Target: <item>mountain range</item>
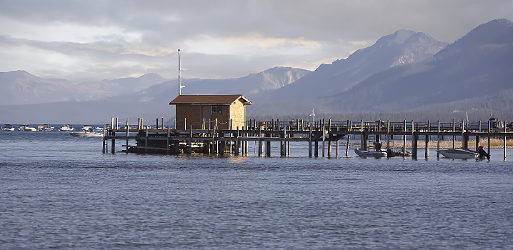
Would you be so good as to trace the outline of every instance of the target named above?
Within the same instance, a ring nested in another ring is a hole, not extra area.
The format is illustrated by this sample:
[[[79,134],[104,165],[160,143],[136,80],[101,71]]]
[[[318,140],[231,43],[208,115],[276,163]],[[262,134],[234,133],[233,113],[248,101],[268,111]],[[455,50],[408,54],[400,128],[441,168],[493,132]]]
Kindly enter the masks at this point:
[[[337,109],[354,112],[401,112],[415,110],[430,110],[433,106],[446,107],[446,111],[453,109],[463,110],[474,109],[488,109],[486,102],[476,100],[473,107],[453,107],[455,102],[466,100],[469,104],[471,99],[501,94],[499,93],[513,88],[513,27],[513,23],[505,19],[498,19],[479,26],[452,44],[437,53],[431,58],[420,62],[394,67],[371,76],[344,93],[333,95],[331,105],[335,105]]]
[[[326,114],[357,113],[395,113],[402,112],[410,114],[417,112],[436,114],[458,112],[490,113],[501,114],[513,119],[511,112],[513,85],[510,80],[513,76],[513,23],[505,19],[497,19],[481,25],[472,30],[452,44],[440,41],[422,32],[403,30],[382,37],[369,47],[358,50],[345,59],[340,59],[328,64],[322,64],[313,72],[298,68],[277,67],[243,77],[231,79],[183,79],[182,84],[187,87],[181,90],[183,94],[243,94],[254,103],[248,108],[248,116],[283,115],[306,115],[313,108],[318,112]],[[23,71],[0,73],[0,86],[5,90],[0,95],[0,112],[1,122],[16,123],[106,123],[113,117],[128,118],[144,117],[153,121],[156,117],[174,117],[174,109],[167,104],[177,95],[177,81],[165,79],[156,74],[149,74],[136,78],[127,78],[84,83],[75,83],[62,79],[41,79]]]
[[[354,86],[374,74],[391,68],[397,66],[410,64],[423,61],[430,58],[436,53],[446,47],[449,43],[439,41],[424,33],[404,29],[382,37],[372,46],[358,50],[345,59],[340,59],[335,61],[330,64],[322,64],[313,72],[293,84],[280,89],[274,92],[271,99],[285,98],[286,99],[309,98],[319,97],[347,91]],[[313,86],[315,86],[315,91],[311,91]]]

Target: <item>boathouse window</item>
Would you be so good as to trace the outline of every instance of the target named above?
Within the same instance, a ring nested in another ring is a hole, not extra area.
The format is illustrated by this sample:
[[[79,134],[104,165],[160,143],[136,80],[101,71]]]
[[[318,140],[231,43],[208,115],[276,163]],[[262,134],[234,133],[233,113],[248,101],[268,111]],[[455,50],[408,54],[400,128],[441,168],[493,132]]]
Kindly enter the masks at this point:
[[[213,105],[212,108],[212,113],[222,113],[222,106],[220,105]]]

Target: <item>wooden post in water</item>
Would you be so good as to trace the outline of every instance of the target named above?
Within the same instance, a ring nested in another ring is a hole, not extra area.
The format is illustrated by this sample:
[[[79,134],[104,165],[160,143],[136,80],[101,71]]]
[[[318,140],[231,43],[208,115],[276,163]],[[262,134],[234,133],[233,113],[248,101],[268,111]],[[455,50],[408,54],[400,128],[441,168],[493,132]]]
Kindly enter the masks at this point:
[[[453,119],[453,123],[452,132],[455,133],[456,131],[455,123],[455,119]],[[457,136],[453,135],[453,150],[455,147],[455,143],[456,137]]]
[[[480,145],[480,136],[478,135],[476,135],[476,145],[475,147],[476,153]],[[481,133],[482,122],[480,120],[479,122],[479,127],[478,132]]]
[[[263,126],[259,125],[259,133],[258,150],[258,156],[261,157],[263,150],[263,146],[262,131],[262,127]]]
[[[506,157],[507,143],[507,138],[505,134],[504,139],[504,161],[506,161]],[[507,131],[507,121],[504,121],[504,133],[508,132]]]
[[[309,158],[312,158],[312,128],[313,124],[310,124],[309,127],[309,137],[308,135],[309,143]]]
[[[112,130],[112,134],[111,145],[111,154],[114,154],[115,152],[115,136],[116,132],[113,132],[116,130]]]
[[[468,149],[468,139],[469,139],[467,135],[466,136],[465,127],[465,121],[462,121],[461,125],[462,131],[462,148],[464,149]]]
[[[102,143],[103,148],[102,153],[105,154],[106,152],[106,129],[107,129],[105,125],[104,124],[103,135],[103,145]]]
[[[237,126],[237,133],[236,137],[235,150],[235,154],[237,157],[240,153],[240,141],[239,137],[240,135],[239,126]]]
[[[164,119],[162,116],[161,121],[161,125],[163,131],[164,129]]]
[[[438,120],[438,124],[437,137],[437,161],[439,158],[440,142],[440,131],[441,127],[440,124],[440,120]]]
[[[490,132],[491,126],[491,122],[489,119],[488,124],[488,147],[487,151],[489,151],[486,153],[490,154],[490,143],[491,145],[490,138],[490,134],[491,130]]]
[[[404,132],[406,133],[402,135],[403,143],[402,152],[403,150],[403,159],[406,155],[406,137],[407,127],[407,123],[405,119],[404,121],[403,132]]]
[[[127,117],[126,122],[126,147],[125,151],[127,155],[128,154],[128,150],[129,146],[128,147],[129,137],[129,120]]]
[[[332,139],[331,126],[331,117],[328,121],[328,133],[329,137],[328,144],[328,158],[331,158],[332,156],[332,141],[333,137]]]
[[[387,133],[386,135],[387,145],[386,147],[388,152],[388,149],[390,149],[390,120],[387,120]]]
[[[350,142],[350,136],[352,135],[348,133],[347,136],[346,149],[345,156],[348,157],[348,154]],[[351,132],[352,130],[352,121],[348,120],[347,121],[347,128],[348,132]]]
[[[282,152],[281,156],[283,157],[286,156],[286,125],[284,128],[282,138],[283,136],[282,147]]]
[[[430,121],[429,119],[428,121],[428,134],[425,135],[425,159],[429,159],[429,151],[430,147],[429,143],[430,141],[430,137],[429,133],[431,129],[430,126],[431,126]]]
[[[417,152],[418,144],[417,146],[418,140],[418,133],[416,133],[414,124],[414,120],[412,120],[412,126],[411,124],[412,132],[412,158],[415,160],[417,160]]]
[[[322,156],[324,159],[325,155],[325,136],[326,132],[325,127],[323,122],[322,126],[323,124],[322,129]]]
[[[322,119],[322,156],[324,159],[325,155],[325,136],[326,132],[324,119]]]

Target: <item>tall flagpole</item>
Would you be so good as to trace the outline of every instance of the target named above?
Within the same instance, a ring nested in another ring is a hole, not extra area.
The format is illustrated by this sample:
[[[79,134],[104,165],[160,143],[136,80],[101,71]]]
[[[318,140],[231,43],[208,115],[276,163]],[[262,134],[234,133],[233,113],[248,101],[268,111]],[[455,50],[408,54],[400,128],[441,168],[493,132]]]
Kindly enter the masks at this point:
[[[178,49],[178,95],[181,95],[181,88],[182,90],[181,81],[181,66],[180,51],[182,50]]]

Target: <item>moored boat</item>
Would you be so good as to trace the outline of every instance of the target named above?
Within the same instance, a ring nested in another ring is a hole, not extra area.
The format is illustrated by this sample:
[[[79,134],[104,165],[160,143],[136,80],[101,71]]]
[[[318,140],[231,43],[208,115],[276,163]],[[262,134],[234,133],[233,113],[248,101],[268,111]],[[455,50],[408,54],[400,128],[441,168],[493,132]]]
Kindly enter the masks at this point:
[[[354,150],[357,155],[361,157],[372,157],[376,158],[387,157],[387,152],[381,151],[374,151],[360,150],[360,148],[357,148]]]
[[[102,137],[105,135],[101,132],[99,132],[93,127],[88,125],[84,125],[81,131],[75,132],[70,132],[70,135],[77,137]]]
[[[37,131],[37,129],[29,126],[30,125],[24,124],[26,125],[21,125],[18,129],[18,130],[23,131]]]
[[[71,125],[67,124],[64,125],[58,130],[63,131],[73,131],[74,129]]]
[[[458,159],[473,159],[477,158],[479,154],[476,152],[471,150],[465,149],[460,149],[446,149],[436,150],[445,157],[447,158]]]
[[[10,124],[5,124],[3,128],[2,129],[2,130],[7,131],[13,131],[16,129]]]

